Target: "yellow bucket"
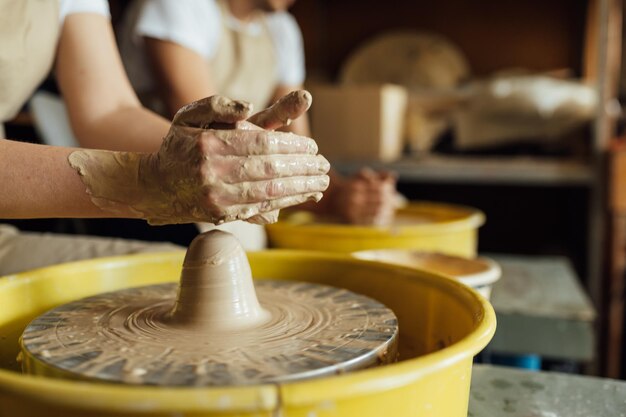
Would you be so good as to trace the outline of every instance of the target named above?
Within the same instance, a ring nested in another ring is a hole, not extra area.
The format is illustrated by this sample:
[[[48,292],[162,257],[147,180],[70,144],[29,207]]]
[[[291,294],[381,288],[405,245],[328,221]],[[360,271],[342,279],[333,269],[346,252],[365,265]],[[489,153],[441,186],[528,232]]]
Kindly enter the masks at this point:
[[[400,361],[396,364],[330,377],[278,384],[223,388],[187,388],[137,387],[69,380],[22,374],[16,358],[19,351],[19,336],[29,321],[50,308],[83,297],[124,288],[178,280],[184,253],[148,254],[84,261],[41,269],[0,279],[0,408],[2,415],[27,417],[42,416],[86,417],[99,416],[282,416],[286,417],[375,416],[410,416],[465,417],[467,413],[472,359],[490,340],[495,330],[495,315],[489,303],[472,290],[453,280],[427,272],[374,262],[352,259],[346,256],[292,251],[267,251],[248,254],[255,279],[278,279],[307,281],[343,287],[377,299],[393,309],[399,319],[400,333]]]
[[[430,251],[471,258],[476,257],[477,247],[477,230],[484,222],[484,214],[478,210],[469,207],[427,202],[414,202],[396,212],[398,223],[390,227],[361,226],[329,223],[317,222],[315,217],[308,212],[286,212],[277,223],[265,226],[271,246],[281,248],[315,250],[346,253],[372,249],[386,249],[397,248]]]

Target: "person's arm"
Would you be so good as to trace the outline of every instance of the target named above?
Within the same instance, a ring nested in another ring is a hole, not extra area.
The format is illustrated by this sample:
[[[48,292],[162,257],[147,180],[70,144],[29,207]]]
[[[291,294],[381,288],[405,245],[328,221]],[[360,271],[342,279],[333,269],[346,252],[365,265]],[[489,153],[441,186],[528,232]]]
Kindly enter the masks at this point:
[[[87,217],[137,217],[130,211],[115,215],[110,212],[106,212],[94,205],[85,191],[85,187],[76,171],[68,164],[68,155],[77,149],[37,145],[0,139],[0,182],[2,186],[2,198],[0,198],[0,217],[16,219],[66,217],[80,218]]]
[[[168,121],[142,107],[128,80],[119,56],[110,22],[106,17],[93,14],[71,14],[65,20],[59,42],[55,70],[61,91],[66,101],[73,131],[82,147],[117,150],[154,152],[158,149],[169,128]]]
[[[52,147],[0,140],[0,182],[4,185],[0,202],[0,218],[81,217],[134,217],[143,218],[154,224],[183,223],[198,221],[217,223],[236,220],[264,223],[276,221],[277,210],[309,200],[319,201],[328,185],[328,162],[317,153],[317,146],[312,139],[281,132],[269,132],[245,122],[252,115],[248,103],[233,101],[217,95],[186,105],[176,114],[171,127],[158,152],[146,153]],[[282,107],[291,107],[288,101],[264,112],[267,120],[274,119],[273,113],[282,114]],[[210,129],[214,124],[231,128]]]
[[[174,115],[179,108],[186,104],[217,93],[211,75],[210,67],[202,56],[191,49],[173,42],[146,37],[144,41],[151,66],[159,87],[159,93],[166,104],[170,115]]]

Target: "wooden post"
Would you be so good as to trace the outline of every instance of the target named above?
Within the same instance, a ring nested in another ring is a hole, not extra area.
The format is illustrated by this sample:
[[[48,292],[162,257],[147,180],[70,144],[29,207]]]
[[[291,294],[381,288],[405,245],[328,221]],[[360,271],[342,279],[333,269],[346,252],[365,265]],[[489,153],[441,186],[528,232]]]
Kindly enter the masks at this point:
[[[607,228],[607,189],[606,166],[607,152],[610,139],[614,136],[616,118],[615,107],[621,57],[621,48],[622,0],[590,0],[588,14],[583,68],[585,79],[596,86],[598,94],[598,107],[594,125],[592,148],[592,161],[594,182],[591,189],[589,207],[589,264],[587,284],[590,295],[600,314],[598,336],[600,349],[598,366],[592,372],[605,374],[609,372],[608,364],[609,329],[613,327],[610,321],[610,309],[607,289],[611,286],[606,267],[606,261],[609,257],[606,248],[612,246],[613,234]]]

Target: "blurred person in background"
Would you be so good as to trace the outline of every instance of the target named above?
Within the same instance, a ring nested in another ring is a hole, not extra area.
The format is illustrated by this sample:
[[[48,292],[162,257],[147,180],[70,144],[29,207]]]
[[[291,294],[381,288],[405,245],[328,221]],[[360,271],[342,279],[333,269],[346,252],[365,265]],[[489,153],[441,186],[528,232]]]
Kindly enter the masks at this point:
[[[266,107],[293,90],[302,89],[305,78],[304,51],[301,31],[295,19],[287,10],[296,0],[136,0],[128,9],[120,31],[120,49],[130,80],[142,101],[148,106],[163,114],[171,116],[180,106],[205,96],[218,94],[250,102],[257,109]],[[393,217],[397,202],[396,179],[393,174],[365,169],[351,177],[344,177],[331,170],[331,184],[320,204],[306,207],[320,214],[332,216],[348,223],[361,224],[383,224]],[[308,117],[301,117],[285,129],[297,134],[310,137]]]

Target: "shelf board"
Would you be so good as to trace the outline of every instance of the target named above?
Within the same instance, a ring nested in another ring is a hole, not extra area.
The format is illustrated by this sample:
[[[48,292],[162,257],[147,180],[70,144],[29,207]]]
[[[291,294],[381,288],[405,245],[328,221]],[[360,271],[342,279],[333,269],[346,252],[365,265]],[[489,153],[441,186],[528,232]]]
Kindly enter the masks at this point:
[[[543,158],[533,157],[486,157],[464,156],[445,156],[433,154],[419,157],[407,158],[388,163],[361,161],[338,161],[332,163],[333,167],[345,174],[353,173],[363,166],[368,166],[378,170],[391,170],[397,173],[401,181],[432,183],[477,184],[528,185],[548,186],[561,185],[586,186],[592,184],[594,176],[591,166],[582,162],[569,159]]]

